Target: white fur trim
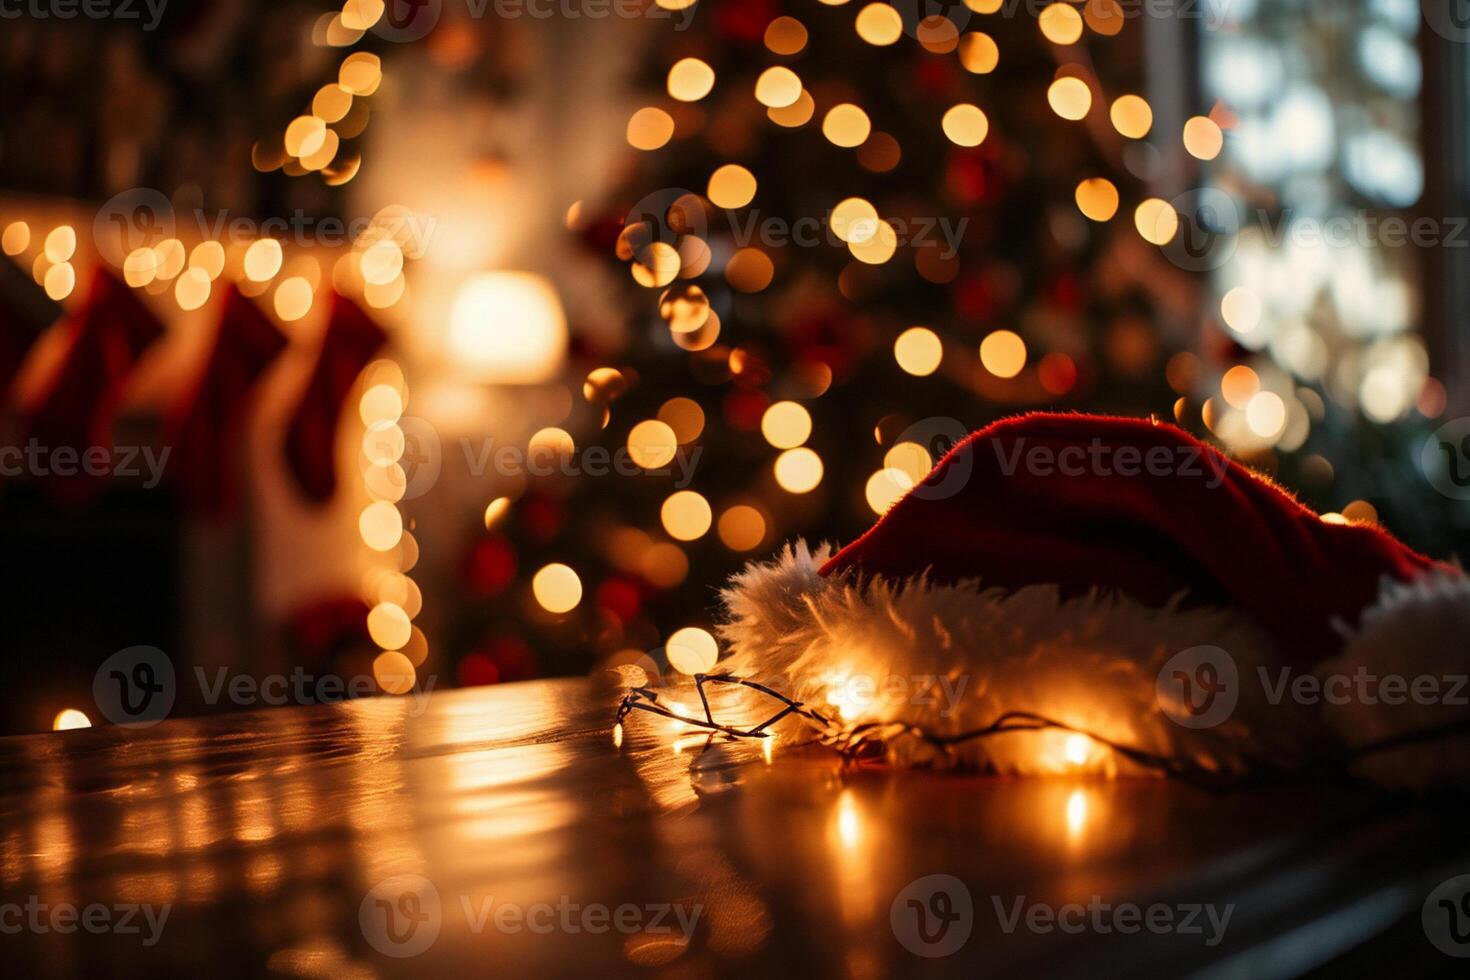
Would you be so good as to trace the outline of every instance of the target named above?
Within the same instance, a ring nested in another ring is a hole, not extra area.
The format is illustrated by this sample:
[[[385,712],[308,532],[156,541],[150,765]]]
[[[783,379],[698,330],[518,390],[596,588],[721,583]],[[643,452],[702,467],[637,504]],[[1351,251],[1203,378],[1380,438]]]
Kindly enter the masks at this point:
[[[1435,572],[1409,584],[1385,579],[1377,603],[1364,612],[1356,632],[1349,635],[1341,655],[1321,664],[1316,672],[1322,683],[1323,717],[1347,745],[1355,746],[1470,719],[1470,653],[1470,579],[1457,572]],[[1470,783],[1470,738],[1457,737],[1410,745],[1368,756],[1358,763],[1358,771],[1383,784],[1421,789],[1440,783]],[[1405,694],[1377,689],[1389,677],[1402,678]],[[1329,686],[1328,678],[1343,678],[1335,689]],[[1417,679],[1422,686],[1417,699],[1412,688]],[[1422,697],[1433,684],[1436,694],[1430,698]]]
[[[1213,609],[1149,608],[1123,596],[1096,593],[1062,601],[1055,586],[1030,586],[1010,592],[971,581],[936,586],[921,578],[897,583],[817,575],[831,551],[796,542],[770,563],[749,565],[722,594],[727,618],[719,630],[733,653],[725,666],[827,712],[833,689],[847,705],[843,722],[908,720],[941,735],[981,728],[1008,711],[1030,711],[1151,753],[1187,759],[1220,772],[1243,772],[1260,765],[1290,766],[1322,746],[1315,709],[1267,702],[1258,684],[1242,683],[1238,705],[1225,723],[1206,729],[1183,728],[1162,711],[1155,695],[1158,672],[1173,655],[1193,647],[1212,644],[1229,652],[1244,680],[1273,659],[1267,637],[1237,614]],[[1094,742],[1080,766],[1065,760],[1066,732],[1018,732],[964,743],[956,755],[961,763],[1003,773],[1032,774],[1082,770],[1111,775],[1139,770]],[[896,762],[943,762],[916,739],[889,746]],[[799,722],[787,721],[781,727],[793,733]]]

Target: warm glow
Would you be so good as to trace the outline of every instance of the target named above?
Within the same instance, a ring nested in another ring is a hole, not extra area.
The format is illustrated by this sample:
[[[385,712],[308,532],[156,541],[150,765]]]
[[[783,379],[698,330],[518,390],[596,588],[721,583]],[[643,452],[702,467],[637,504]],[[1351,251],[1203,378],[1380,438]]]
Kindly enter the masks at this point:
[[[1092,93],[1087,83],[1080,78],[1069,76],[1055,80],[1048,90],[1048,102],[1055,113],[1063,119],[1075,121],[1083,119],[1090,110],[1092,102]]]
[[[797,101],[788,107],[767,109],[767,114],[770,119],[777,124],[787,128],[794,128],[802,126],[809,122],[815,111],[815,103],[810,93],[803,91]]]
[[[820,483],[824,470],[820,457],[810,448],[800,447],[786,450],[775,460],[774,471],[778,485],[788,492],[798,494],[810,492]]]
[[[158,263],[156,254],[152,248],[141,247],[129,253],[124,260],[123,270],[125,282],[131,287],[140,288],[153,282],[157,273]]]
[[[775,109],[783,108],[793,105],[800,96],[803,90],[800,78],[788,68],[777,66],[766,69],[758,78],[755,87],[755,98],[764,106]]]
[[[869,3],[859,13],[855,21],[855,27],[860,38],[870,44],[877,46],[886,46],[895,43],[902,35],[903,23],[899,12],[888,3]]]
[[[1158,246],[1164,246],[1173,240],[1178,230],[1178,215],[1169,202],[1156,198],[1151,198],[1139,205],[1135,213],[1135,225],[1139,233],[1146,241]]]
[[[905,495],[914,485],[908,474],[898,469],[885,468],[872,473],[865,486],[865,499],[875,514],[882,515]]]
[[[698,438],[702,432],[705,424],[705,416],[703,410],[695,400],[681,396],[677,396],[666,401],[658,410],[657,418],[666,424],[673,430],[680,445],[688,444]]]
[[[223,272],[226,259],[224,248],[218,241],[204,241],[195,247],[189,255],[188,266],[192,269],[202,270],[211,281],[218,279]]]
[[[274,308],[278,316],[284,321],[290,322],[301,319],[310,311],[314,300],[314,292],[310,281],[303,277],[296,276],[283,280],[277,288],[274,297]]]
[[[283,260],[282,249],[279,240],[267,238],[259,240],[251,244],[245,254],[243,266],[247,278],[256,282],[264,282],[270,280],[280,271]]]
[[[1120,200],[1118,191],[1115,185],[1105,178],[1091,178],[1081,182],[1076,189],[1076,202],[1079,209],[1085,217],[1097,222],[1105,222],[1113,218],[1119,207]]]
[[[666,144],[673,135],[675,127],[673,118],[664,110],[654,107],[644,107],[633,113],[628,122],[626,130],[626,141],[636,149],[648,151],[657,149]]]
[[[938,368],[942,360],[943,350],[942,342],[935,332],[924,326],[915,326],[904,331],[896,340],[894,346],[894,356],[900,368],[909,374],[922,377],[933,374]]]
[[[1263,312],[1261,299],[1255,291],[1247,287],[1236,287],[1225,294],[1221,303],[1222,318],[1233,331],[1240,334],[1248,334],[1256,330],[1261,321]]]
[[[1286,423],[1286,407],[1282,398],[1273,392],[1261,391],[1254,395],[1246,405],[1246,418],[1248,426],[1254,434],[1264,439],[1273,439],[1281,435]]]
[[[1042,11],[1038,19],[1038,24],[1044,36],[1053,43],[1061,45],[1075,44],[1082,36],[1084,24],[1082,16],[1075,8],[1064,2],[1057,2],[1051,4]]]
[[[0,237],[0,248],[7,256],[17,256],[25,252],[29,246],[31,237],[29,225],[23,221],[16,221],[6,226],[3,233]]]
[[[540,275],[524,272],[501,271],[477,274],[459,287],[450,316],[447,353],[455,370],[476,381],[507,384],[532,384],[554,378],[565,356],[568,334],[561,303],[550,283]]]
[[[766,530],[765,519],[757,509],[749,505],[739,504],[731,507],[722,514],[718,523],[718,534],[724,545],[734,551],[749,551],[758,547],[765,538]]]
[[[884,468],[895,469],[906,476],[911,485],[916,485],[924,480],[933,468],[933,460],[930,454],[923,446],[913,442],[901,442],[892,447],[884,456]]]
[[[667,79],[667,89],[670,96],[679,101],[694,102],[704,98],[712,90],[715,80],[715,73],[709,65],[698,58],[688,57],[680,60],[671,67]]]
[[[718,659],[718,645],[714,637],[703,628],[687,627],[676,631],[670,636],[665,646],[666,655],[671,666],[679,672],[689,675],[706,673],[713,668]]]
[[[839,202],[832,210],[831,221],[833,232],[841,241],[849,243],[863,243],[872,238],[877,232],[879,217],[876,208],[868,201],[859,197],[849,197]]]
[[[570,611],[580,603],[583,590],[581,580],[573,569],[562,563],[551,563],[540,569],[533,578],[532,587],[535,599],[547,611],[558,614]]]
[[[981,32],[970,32],[961,37],[958,48],[960,64],[969,72],[979,74],[988,74],[996,69],[999,59],[999,49],[997,44],[988,34]]]
[[[77,247],[77,239],[75,230],[70,225],[61,225],[51,231],[44,242],[43,251],[47,259],[54,263],[68,262],[74,255]]]
[[[988,134],[988,118],[980,108],[971,104],[963,103],[951,107],[942,117],[942,129],[948,139],[960,146],[971,147],[979,145],[983,142]]]
[[[757,191],[757,183],[753,174],[746,168],[737,164],[727,164],[717,169],[711,176],[708,184],[707,195],[714,206],[730,209],[740,208],[750,203]]]
[[[1140,96],[1129,94],[1119,97],[1113,104],[1110,111],[1111,121],[1116,131],[1122,136],[1133,139],[1141,139],[1147,136],[1153,125],[1153,112],[1147,101]]]
[[[831,142],[840,147],[859,147],[867,138],[872,128],[868,115],[859,107],[848,102],[834,106],[824,117],[822,128],[824,136]]]
[[[1091,753],[1090,739],[1084,734],[1070,734],[1064,743],[1063,754],[1064,758],[1067,763],[1074,766],[1080,766],[1086,763]]]
[[[683,541],[694,541],[706,534],[712,525],[712,510],[706,499],[697,492],[686,490],[673,493],[664,502],[661,508],[661,522],[671,537]]]
[[[59,301],[69,297],[75,287],[76,281],[75,269],[68,261],[53,266],[46,271],[43,282],[44,288],[48,297],[54,301]]]
[[[799,52],[806,46],[808,39],[808,32],[801,22],[790,16],[781,16],[774,19],[768,24],[764,34],[764,45],[773,53],[780,55],[790,55]]]
[[[401,652],[394,650],[381,653],[374,659],[372,667],[375,681],[384,692],[391,695],[402,695],[412,690],[416,680],[416,672],[412,661]]]
[[[186,270],[175,283],[175,298],[181,309],[187,311],[199,309],[208,301],[211,293],[211,281],[206,270],[198,267]]]
[[[68,708],[58,712],[53,721],[53,731],[64,731],[88,728],[92,727],[91,721],[85,713],[77,709]]]
[[[646,469],[657,469],[665,466],[674,459],[679,445],[677,435],[667,423],[654,419],[641,421],[633,427],[628,435],[627,446],[631,458],[639,466]]]
[[[1187,151],[1193,156],[1204,161],[1214,160],[1223,150],[1224,135],[1218,124],[1208,117],[1196,116],[1187,121],[1183,130],[1183,140]]]
[[[848,250],[854,257],[865,264],[878,265],[885,263],[894,255],[897,247],[897,233],[890,223],[880,219],[877,224],[875,233],[867,240],[849,242]]]
[[[364,543],[372,550],[382,552],[389,551],[398,546],[403,534],[403,525],[400,513],[393,503],[385,501],[377,501],[364,508],[359,517],[359,532]]]
[[[483,516],[484,527],[488,531],[493,529],[508,513],[511,507],[511,499],[503,496],[494,499],[486,506]]]
[[[368,616],[367,623],[371,640],[382,648],[390,650],[398,650],[408,643],[412,635],[412,624],[406,612],[399,605],[389,602],[380,602],[372,608]]]
[[[773,403],[765,412],[761,421],[761,433],[774,448],[789,449],[802,445],[810,436],[812,429],[812,422],[809,412],[801,405],[790,400]]]
[[[1236,365],[1225,372],[1221,382],[1221,394],[1229,405],[1238,409],[1245,409],[1261,387],[1259,377],[1255,371],[1246,365]]]
[[[1027,355],[1025,343],[1020,336],[1010,330],[998,330],[988,335],[982,342],[980,349],[981,362],[987,371],[1000,378],[1012,378],[1019,374],[1024,367]]]
[[[370,427],[377,423],[396,423],[402,415],[404,405],[402,396],[396,388],[388,384],[376,384],[366,390],[359,401],[359,415],[364,424]]]

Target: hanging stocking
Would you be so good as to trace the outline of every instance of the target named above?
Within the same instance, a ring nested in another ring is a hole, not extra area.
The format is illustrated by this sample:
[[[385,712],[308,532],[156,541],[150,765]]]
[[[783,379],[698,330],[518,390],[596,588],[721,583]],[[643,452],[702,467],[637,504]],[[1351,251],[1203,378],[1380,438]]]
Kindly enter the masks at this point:
[[[48,297],[40,286],[22,270],[9,261],[0,259],[0,406],[5,403],[10,386],[26,356],[39,336],[61,316],[62,308]]]
[[[332,498],[336,486],[335,438],[342,405],[358,376],[384,342],[387,336],[356,304],[339,295],[333,293],[333,305],[317,362],[308,381],[304,394],[289,423],[285,447],[288,466],[305,494],[319,504]]]
[[[168,445],[174,447],[175,464],[187,505],[197,512],[216,517],[227,513],[235,501],[237,450],[246,415],[250,390],[288,343],[284,335],[258,307],[232,284],[228,289],[214,343],[196,383],[177,406],[168,426]]]
[[[94,274],[87,299],[78,314],[68,322],[69,344],[60,366],[42,394],[29,408],[30,436],[47,454],[49,488],[58,501],[74,505],[85,503],[100,492],[99,473],[111,471],[113,450],[111,429],[115,408],[125,381],[142,352],[165,332],[163,327],[132,290],[100,265]]]

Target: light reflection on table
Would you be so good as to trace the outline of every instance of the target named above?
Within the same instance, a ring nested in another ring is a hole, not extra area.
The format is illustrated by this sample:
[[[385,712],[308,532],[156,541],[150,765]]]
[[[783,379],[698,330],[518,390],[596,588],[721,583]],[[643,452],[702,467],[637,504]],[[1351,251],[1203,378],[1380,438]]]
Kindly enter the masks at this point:
[[[843,767],[823,750],[780,747],[769,760],[758,742],[706,745],[666,719],[630,716],[620,749],[609,735],[616,690],[593,682],[560,680],[446,692],[425,700],[389,699],[166,722],[148,730],[94,729],[0,741],[0,870],[7,902],[172,904],[159,943],[146,949],[138,936],[22,932],[0,938],[14,975],[59,976],[150,970],[154,975],[212,973],[299,976],[577,976],[607,974],[697,976],[768,971],[856,977],[971,972],[1036,944],[1036,937],[1006,936],[993,921],[991,895],[1061,903],[1100,895],[1119,900],[1217,885],[1219,867],[1265,863],[1304,832],[1374,805],[1343,786],[1220,797],[1166,782],[1021,780]],[[975,933],[962,952],[943,961],[914,958],[896,939],[888,921],[894,898],[913,879],[942,872],[962,879],[975,899]],[[643,929],[538,933],[475,919],[486,904],[675,905],[701,911],[692,938]],[[375,884],[404,875],[423,876],[440,897],[437,938],[417,956],[396,959],[375,949],[358,915]]]

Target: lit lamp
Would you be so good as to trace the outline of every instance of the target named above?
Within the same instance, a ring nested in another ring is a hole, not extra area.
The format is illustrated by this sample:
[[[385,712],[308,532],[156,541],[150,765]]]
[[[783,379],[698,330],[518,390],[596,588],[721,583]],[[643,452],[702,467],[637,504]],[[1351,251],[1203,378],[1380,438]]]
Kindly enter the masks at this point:
[[[568,335],[564,313],[557,295],[545,277],[525,272],[500,271],[477,274],[460,287],[452,307],[447,347],[456,371],[468,378],[485,383],[526,384],[547,381],[555,376],[563,361]]]

